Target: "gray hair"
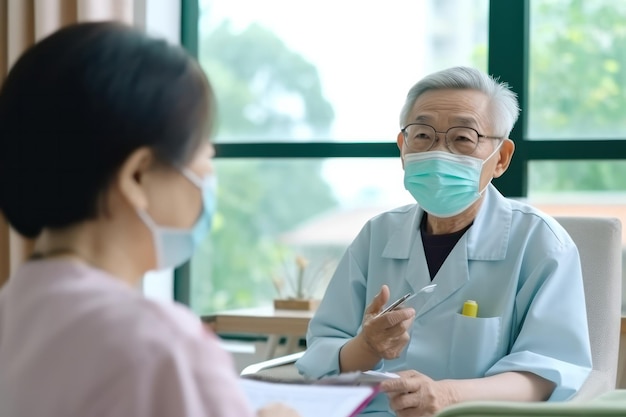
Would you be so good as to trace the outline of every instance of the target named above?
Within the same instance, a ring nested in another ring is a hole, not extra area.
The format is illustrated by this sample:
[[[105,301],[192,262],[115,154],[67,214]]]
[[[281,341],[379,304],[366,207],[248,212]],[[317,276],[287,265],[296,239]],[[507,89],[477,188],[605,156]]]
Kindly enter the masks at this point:
[[[404,127],[408,120],[409,115],[418,97],[427,91],[432,90],[455,89],[469,89],[483,92],[489,99],[492,112],[491,121],[496,132],[489,132],[485,134],[496,134],[508,137],[518,117],[520,111],[516,95],[505,82],[500,82],[496,79],[476,69],[467,67],[452,67],[426,76],[418,82],[410,89],[400,114],[400,128]]]

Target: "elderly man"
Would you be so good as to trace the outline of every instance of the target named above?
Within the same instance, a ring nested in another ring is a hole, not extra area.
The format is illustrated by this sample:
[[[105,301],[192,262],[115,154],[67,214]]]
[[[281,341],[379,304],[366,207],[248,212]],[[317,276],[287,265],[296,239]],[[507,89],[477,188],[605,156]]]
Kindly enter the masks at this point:
[[[525,204],[504,198],[489,182],[507,170],[515,147],[508,137],[519,114],[517,99],[508,86],[473,68],[455,67],[427,76],[412,87],[400,115],[401,130],[397,138],[404,169],[404,185],[418,203],[381,214],[368,222],[347,250],[310,325],[307,352],[297,363],[300,372],[312,378],[359,370],[378,370],[397,373],[401,378],[386,380],[381,386],[386,395],[379,395],[365,411],[369,415],[423,416],[433,414],[447,405],[470,400],[566,400],[578,391],[592,368],[581,269],[577,247],[556,220]],[[407,305],[378,316],[385,305],[409,292],[415,293],[430,284],[436,284],[434,291],[418,293]]]

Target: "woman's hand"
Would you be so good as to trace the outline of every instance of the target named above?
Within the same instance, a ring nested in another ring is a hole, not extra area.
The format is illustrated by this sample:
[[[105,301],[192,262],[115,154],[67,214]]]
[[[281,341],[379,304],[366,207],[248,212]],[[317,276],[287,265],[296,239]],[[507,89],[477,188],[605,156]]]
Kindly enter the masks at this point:
[[[457,396],[453,388],[449,385],[447,381],[435,381],[425,375],[413,370],[397,372],[400,378],[386,380],[381,383],[380,387],[381,391],[386,392],[389,398],[390,406],[398,417],[412,417],[431,416],[436,414],[444,408],[457,402]]]
[[[258,410],[257,417],[301,417],[299,413],[293,409],[281,403],[272,403]]]
[[[411,308],[400,308],[386,313],[379,317],[375,317],[383,308],[389,298],[389,290],[387,286],[383,285],[380,292],[375,296],[371,303],[366,309],[362,329],[358,336],[367,350],[381,359],[393,359],[398,358],[410,339],[409,330],[415,317],[415,310]]]

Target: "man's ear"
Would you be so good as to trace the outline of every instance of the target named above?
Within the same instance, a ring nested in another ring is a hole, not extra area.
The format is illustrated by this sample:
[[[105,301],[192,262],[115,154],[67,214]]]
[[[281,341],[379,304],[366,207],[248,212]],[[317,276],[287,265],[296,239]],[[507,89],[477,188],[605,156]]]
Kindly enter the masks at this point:
[[[499,151],[499,158],[496,167],[495,166],[493,177],[496,178],[500,177],[507,170],[509,166],[515,149],[515,145],[513,141],[508,138],[504,139]]]
[[[397,136],[397,145],[399,149],[400,153],[401,156],[402,156],[402,152],[404,143],[404,136],[402,132],[399,132]],[[401,157],[401,159],[403,170],[404,168],[404,159]]]
[[[148,206],[148,195],[145,187],[146,181],[146,175],[155,162],[154,154],[148,147],[142,147],[131,153],[123,163],[118,173],[116,184],[122,197],[127,201],[129,205],[137,209],[145,210]]]

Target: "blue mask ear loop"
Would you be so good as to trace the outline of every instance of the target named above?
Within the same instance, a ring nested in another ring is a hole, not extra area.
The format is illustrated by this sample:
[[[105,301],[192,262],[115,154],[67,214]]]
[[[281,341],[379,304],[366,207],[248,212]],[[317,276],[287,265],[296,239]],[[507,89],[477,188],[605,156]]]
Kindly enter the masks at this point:
[[[203,210],[212,213],[215,209],[216,202],[214,201],[217,188],[217,178],[215,174],[207,174],[204,178],[200,178],[197,174],[185,167],[181,167],[179,170],[183,176],[184,176],[201,191],[202,195]],[[211,196],[214,198],[207,198]]]
[[[482,165],[484,168],[484,164],[499,151],[505,139],[501,139],[500,142],[493,152],[484,160],[483,159]],[[493,179],[493,176],[492,178],[480,192],[479,190],[479,193],[482,197],[482,195]],[[481,175],[482,173],[482,166],[481,168]]]
[[[492,157],[499,151],[505,139],[501,139],[499,144],[498,145],[490,155],[484,160],[483,161],[483,165]]]
[[[203,186],[203,181],[199,176],[189,169],[184,167],[183,168],[179,168],[180,172],[184,176],[199,189],[202,190]]]
[[[184,176],[198,188],[202,191],[203,189],[203,181],[193,172],[187,168],[179,168],[180,172]],[[138,214],[143,221],[154,227],[162,227],[155,223],[148,213],[142,210],[138,210]]]
[[[210,189],[215,191],[217,188],[217,179],[216,175],[212,173],[205,176],[204,179],[200,178],[197,174],[187,168],[179,168],[180,172],[191,182],[199,189],[204,193],[206,189]]]

